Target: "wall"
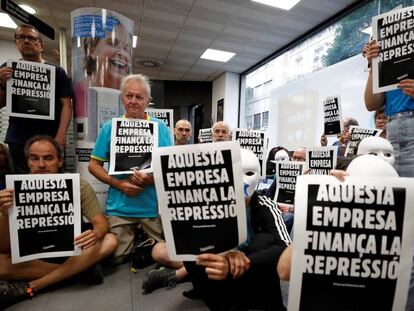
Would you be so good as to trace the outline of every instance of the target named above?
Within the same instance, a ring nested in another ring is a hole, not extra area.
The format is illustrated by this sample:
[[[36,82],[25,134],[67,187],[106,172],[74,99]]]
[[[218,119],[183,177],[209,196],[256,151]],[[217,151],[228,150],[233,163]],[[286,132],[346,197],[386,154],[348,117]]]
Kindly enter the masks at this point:
[[[212,117],[215,123],[217,119],[217,103],[220,99],[224,99],[224,107],[223,120],[229,124],[232,129],[238,127],[239,111],[239,74],[228,72],[226,72],[215,80],[213,81],[212,102]]]

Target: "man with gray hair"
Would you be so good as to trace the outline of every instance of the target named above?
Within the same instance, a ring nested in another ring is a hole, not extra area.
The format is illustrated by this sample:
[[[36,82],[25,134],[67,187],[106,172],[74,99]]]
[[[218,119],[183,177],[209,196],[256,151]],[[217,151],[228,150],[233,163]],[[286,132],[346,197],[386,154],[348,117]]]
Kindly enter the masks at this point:
[[[96,178],[110,186],[107,201],[106,212],[110,226],[110,231],[118,237],[119,245],[114,254],[113,262],[117,264],[127,261],[134,242],[134,229],[140,226],[151,237],[159,241],[162,235],[162,228],[157,209],[157,199],[153,175],[134,170],[133,175],[109,175],[107,171],[103,166],[105,161],[108,161],[110,157],[111,135],[112,120],[108,120],[101,128],[89,163],[89,170]],[[142,119],[158,122],[158,147],[172,146],[170,131],[162,120],[148,116],[145,111],[151,100],[151,91],[148,79],[145,75],[135,74],[124,77],[120,85],[121,99],[126,112],[124,118]]]
[[[212,129],[212,138],[213,142],[230,141],[231,139],[231,133],[229,125],[226,122],[222,121],[218,121],[213,124]]]

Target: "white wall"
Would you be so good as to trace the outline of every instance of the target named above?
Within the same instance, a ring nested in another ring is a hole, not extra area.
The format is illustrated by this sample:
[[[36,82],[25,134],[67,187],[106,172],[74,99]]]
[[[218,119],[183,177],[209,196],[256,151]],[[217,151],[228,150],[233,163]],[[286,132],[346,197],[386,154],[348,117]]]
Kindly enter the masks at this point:
[[[4,40],[0,40],[0,47],[1,45],[0,54],[0,64],[3,64],[7,59],[14,58],[12,59],[17,59],[21,58],[19,51],[18,51],[14,42],[15,41]]]
[[[217,103],[220,99],[224,99],[224,112],[223,117],[224,121],[228,123],[232,129],[237,127],[238,123],[239,113],[239,74],[228,72],[226,72],[219,77],[213,81],[212,94],[212,117],[215,122],[217,119]]]

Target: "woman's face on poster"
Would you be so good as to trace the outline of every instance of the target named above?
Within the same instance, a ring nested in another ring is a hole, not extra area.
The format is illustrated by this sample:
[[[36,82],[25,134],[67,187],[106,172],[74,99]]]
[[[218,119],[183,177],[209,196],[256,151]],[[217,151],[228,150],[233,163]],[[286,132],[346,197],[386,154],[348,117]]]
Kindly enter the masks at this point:
[[[113,31],[108,32],[106,37],[99,40],[95,47],[91,52],[91,56],[96,59],[95,85],[113,88],[119,88],[121,79],[130,72],[131,62],[131,37],[124,29],[121,24],[113,27]]]

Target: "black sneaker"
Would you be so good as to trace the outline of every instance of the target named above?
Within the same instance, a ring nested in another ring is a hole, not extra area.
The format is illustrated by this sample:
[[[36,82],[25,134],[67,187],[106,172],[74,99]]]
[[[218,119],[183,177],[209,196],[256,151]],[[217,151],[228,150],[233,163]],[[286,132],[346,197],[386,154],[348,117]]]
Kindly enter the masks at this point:
[[[202,298],[199,292],[194,288],[191,289],[187,291],[183,291],[183,296],[189,299],[193,300],[197,300]]]
[[[13,304],[32,297],[34,296],[33,289],[25,282],[0,282],[0,308],[1,310]]]
[[[97,263],[86,270],[80,273],[79,276],[80,279],[83,283],[96,285],[101,284],[104,282],[104,277],[102,271],[101,264]]]
[[[170,289],[176,286],[177,280],[175,270],[167,267],[162,267],[156,270],[152,270],[148,272],[146,280],[142,283],[142,289],[144,289],[144,294],[147,294],[159,288],[166,287]]]

